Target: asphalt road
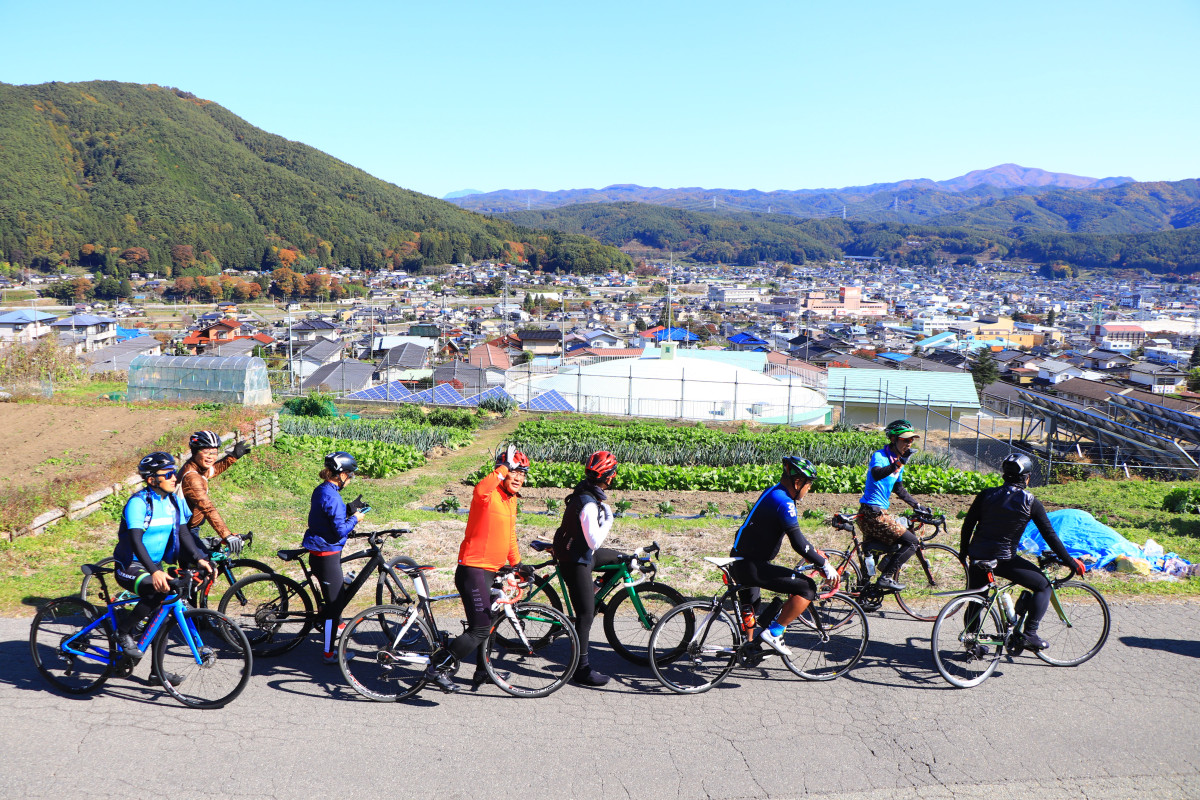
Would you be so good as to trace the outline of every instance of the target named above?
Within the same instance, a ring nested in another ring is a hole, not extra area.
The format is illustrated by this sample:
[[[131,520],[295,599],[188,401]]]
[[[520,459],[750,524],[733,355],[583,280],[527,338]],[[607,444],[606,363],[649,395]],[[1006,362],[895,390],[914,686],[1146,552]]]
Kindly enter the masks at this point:
[[[5,797],[146,796],[182,797],[721,798],[828,796],[855,798],[1058,798],[1200,797],[1200,603],[1115,603],[1113,629],[1105,650],[1082,667],[1061,670],[1023,656],[974,690],[952,690],[932,668],[927,626],[894,616],[871,616],[871,643],[857,669],[833,683],[807,683],[784,672],[735,671],[720,688],[699,696],[675,696],[660,688],[648,672],[626,665],[601,644],[593,662],[619,679],[601,691],[570,686],[542,700],[513,700],[493,687],[450,697],[430,689],[408,704],[379,704],[360,699],[343,685],[339,669],[321,664],[315,641],[278,660],[259,659],[248,690],[224,710],[187,710],[141,678],[113,680],[97,695],[77,699],[53,694],[31,665],[27,644],[29,619],[0,619],[0,789]]]

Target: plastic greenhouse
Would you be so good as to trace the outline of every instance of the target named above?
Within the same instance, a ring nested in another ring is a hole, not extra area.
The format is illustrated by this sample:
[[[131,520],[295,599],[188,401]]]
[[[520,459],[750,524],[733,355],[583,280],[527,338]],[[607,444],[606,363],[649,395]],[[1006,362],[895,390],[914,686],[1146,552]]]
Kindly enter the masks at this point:
[[[171,356],[139,355],[131,361],[128,374],[128,399],[132,401],[145,400],[200,402],[215,402],[246,405],[261,405],[273,403],[265,362],[257,357]]]

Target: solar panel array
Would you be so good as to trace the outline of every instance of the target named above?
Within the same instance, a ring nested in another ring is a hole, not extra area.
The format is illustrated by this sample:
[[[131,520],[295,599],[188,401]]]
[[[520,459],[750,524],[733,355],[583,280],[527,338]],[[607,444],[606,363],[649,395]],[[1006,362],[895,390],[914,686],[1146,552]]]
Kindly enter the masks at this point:
[[[466,405],[465,399],[451,384],[441,384],[432,388],[411,395],[403,402],[418,403],[425,403],[445,405]]]
[[[519,407],[524,410],[535,411],[575,411],[574,407],[560,394],[555,390],[550,390],[531,399]]]
[[[1112,411],[1124,418],[1130,418],[1162,435],[1200,445],[1200,418],[1156,404],[1120,395],[1113,394],[1109,400]]]
[[[347,395],[347,399],[361,400],[404,401],[413,393],[399,381],[394,381],[388,384],[372,387]]]
[[[497,386],[486,390],[480,393],[467,398],[463,401],[465,405],[473,406],[477,406],[480,402],[494,398],[510,400],[515,402],[516,398],[512,397],[503,387]]]
[[[1124,450],[1148,465],[1160,466],[1197,467],[1195,460],[1174,441],[1112,420],[1105,416],[1060,403],[1048,398],[1018,391],[1019,398],[1031,412],[1059,422],[1065,422],[1075,428],[1084,428],[1087,436],[1099,444]]]

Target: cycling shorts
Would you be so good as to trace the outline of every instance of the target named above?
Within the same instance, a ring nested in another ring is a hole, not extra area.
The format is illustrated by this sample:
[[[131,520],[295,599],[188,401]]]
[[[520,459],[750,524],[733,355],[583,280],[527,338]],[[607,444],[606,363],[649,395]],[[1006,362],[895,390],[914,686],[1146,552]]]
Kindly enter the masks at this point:
[[[756,587],[775,592],[801,596],[811,601],[816,597],[816,583],[807,576],[797,574],[791,569],[768,562],[741,560],[730,565],[730,572],[739,585],[746,587]]]

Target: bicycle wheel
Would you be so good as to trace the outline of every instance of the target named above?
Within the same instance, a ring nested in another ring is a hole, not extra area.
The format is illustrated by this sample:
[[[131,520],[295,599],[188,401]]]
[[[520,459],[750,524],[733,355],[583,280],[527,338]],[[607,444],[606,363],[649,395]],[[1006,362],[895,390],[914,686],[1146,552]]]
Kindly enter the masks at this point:
[[[412,606],[381,605],[363,610],[346,626],[338,646],[339,666],[347,682],[362,696],[378,702],[393,702],[407,698],[420,690],[425,683],[424,675],[430,656],[436,647],[434,636],[424,621],[415,615],[416,608]]]
[[[907,587],[896,595],[898,603],[902,610],[910,616],[921,621],[934,621],[947,599],[937,593],[967,589],[966,565],[957,551],[948,546],[940,544],[926,544],[921,551],[911,557],[899,570],[899,581]],[[920,559],[922,553],[929,568],[928,575]]]
[[[534,602],[549,605],[556,610],[565,613],[565,609],[561,599],[557,591],[552,584],[552,577],[547,580],[535,591],[531,591],[525,596],[526,602]],[[574,615],[568,615],[569,618]],[[544,594],[544,598],[540,596]]]
[[[412,590],[392,585],[392,580],[384,569],[379,570],[376,588],[376,605],[405,605],[415,601],[415,597],[422,591],[429,597],[429,586],[423,572],[418,572],[414,577],[396,568],[397,566],[414,567],[419,566],[415,560],[407,556],[399,555],[387,561],[387,566],[392,569],[398,579],[410,578],[412,585]]]
[[[222,594],[227,591],[239,581],[252,575],[260,573],[269,574],[275,574],[273,568],[263,562],[252,559],[239,559],[230,560],[220,564],[213,562],[218,574],[212,581],[205,582],[202,591],[197,593],[197,606],[204,608],[209,607],[210,596],[214,593],[214,588],[222,590]]]
[[[84,629],[101,618],[104,614],[94,606],[74,596],[52,601],[39,610],[31,626],[29,641],[33,660],[38,671],[55,687],[69,694],[85,694],[96,690],[109,678],[114,668],[115,636],[108,622],[104,622],[83,634]]]
[[[220,708],[238,696],[248,683],[252,670],[252,659],[250,643],[242,630],[228,617],[211,609],[188,608],[184,612],[184,621],[196,650],[192,648],[177,621],[168,624],[155,640],[153,656],[156,674],[162,677],[162,684],[168,693],[185,705],[198,708]],[[172,681],[169,676],[175,676],[180,680]]]
[[[958,688],[968,688],[980,684],[994,672],[1004,649],[1005,632],[997,611],[980,595],[967,595],[954,598],[943,608],[936,618],[931,635],[931,646],[937,671],[950,683]]]
[[[1106,642],[1110,627],[1110,613],[1106,602],[1100,592],[1087,584],[1077,581],[1067,581],[1056,587],[1057,608],[1053,597],[1052,603],[1041,623],[1039,634],[1050,643],[1050,648],[1034,652],[1038,658],[1054,666],[1075,666],[1083,663],[1099,652]]]
[[[487,674],[500,689],[511,695],[525,697],[540,697],[548,695],[560,688],[573,676],[580,657],[580,645],[574,626],[564,614],[546,605],[519,602],[512,608],[515,619],[505,613],[494,619],[491,633],[484,645],[484,663]]]
[[[828,598],[814,600],[801,615],[787,626],[783,635],[784,644],[792,653],[791,657],[783,659],[784,664],[795,674],[807,680],[820,681],[833,680],[846,672],[856,664],[865,650],[869,637],[868,622],[862,608],[849,596],[840,592]]]
[[[689,601],[676,606],[662,616],[651,633],[649,644],[651,670],[664,686],[677,693],[702,693],[720,683],[733,669],[742,640],[737,624],[729,613],[710,600]],[[687,642],[684,651],[678,652],[678,642]]]
[[[228,616],[245,634],[255,655],[272,656],[284,653],[299,645],[316,623],[312,600],[301,584],[284,575],[274,574],[256,574],[238,581],[221,598],[218,611]]]
[[[654,626],[667,611],[686,600],[682,594],[669,586],[655,582],[648,582],[636,586],[632,589],[626,588],[617,593],[606,605],[604,613],[604,631],[608,641],[618,655],[633,663],[644,666],[649,664],[649,638]],[[634,591],[637,596],[646,615],[644,621],[638,612],[631,595]],[[673,655],[668,649],[669,642],[664,638],[659,642],[664,649],[664,656],[669,658]],[[676,643],[675,657],[681,654],[686,643],[682,639]]]

